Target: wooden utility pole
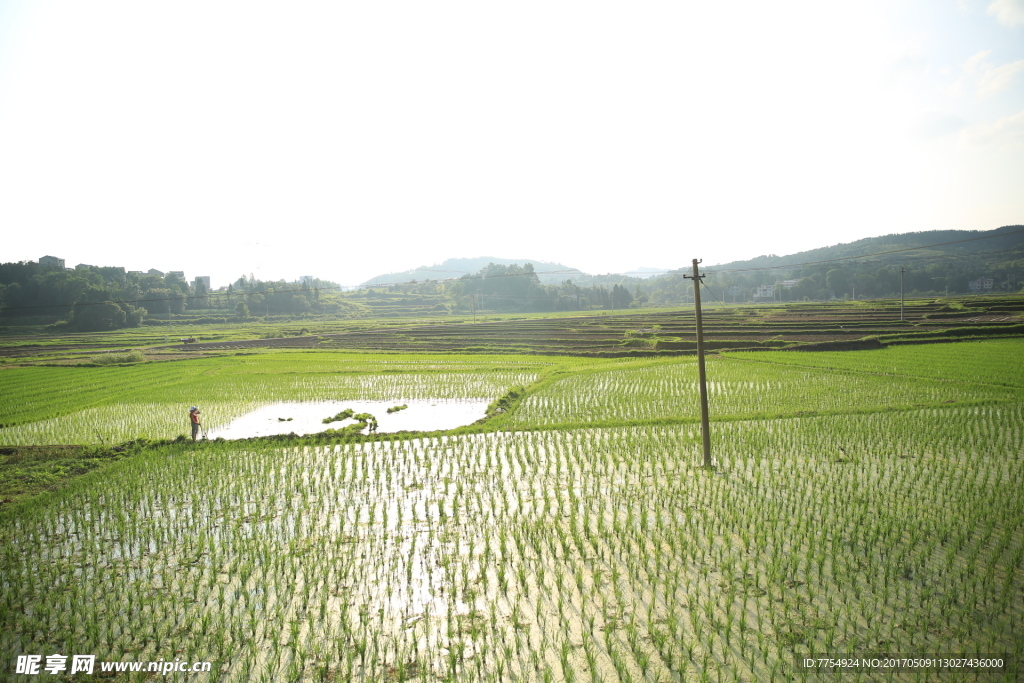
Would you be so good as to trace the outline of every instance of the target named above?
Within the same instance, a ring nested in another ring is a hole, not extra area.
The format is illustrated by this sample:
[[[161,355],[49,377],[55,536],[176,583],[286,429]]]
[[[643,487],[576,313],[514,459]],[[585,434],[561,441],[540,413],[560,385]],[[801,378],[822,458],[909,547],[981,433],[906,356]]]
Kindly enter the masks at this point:
[[[703,466],[708,469],[712,468],[710,445],[709,420],[704,350],[700,293],[700,287],[703,275],[698,274],[698,265],[701,261],[697,259],[692,259],[693,275],[683,277],[687,279],[694,279],[694,301],[695,305],[699,382],[701,405],[701,421],[703,448]]]

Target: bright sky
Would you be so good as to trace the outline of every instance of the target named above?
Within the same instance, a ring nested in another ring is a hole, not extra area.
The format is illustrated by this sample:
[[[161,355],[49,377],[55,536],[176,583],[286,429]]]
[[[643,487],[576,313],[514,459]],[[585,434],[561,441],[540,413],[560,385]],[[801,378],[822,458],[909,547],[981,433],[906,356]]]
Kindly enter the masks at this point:
[[[987,229],[1024,222],[1024,0],[686,1],[611,2],[600,0],[297,2],[0,0],[0,261],[36,260],[47,253],[77,263],[211,275],[215,288],[250,272],[265,280],[312,275],[346,284],[455,257],[494,256],[560,262],[592,273],[679,267],[698,257],[707,265],[771,253],[782,254],[889,233],[939,229]]]

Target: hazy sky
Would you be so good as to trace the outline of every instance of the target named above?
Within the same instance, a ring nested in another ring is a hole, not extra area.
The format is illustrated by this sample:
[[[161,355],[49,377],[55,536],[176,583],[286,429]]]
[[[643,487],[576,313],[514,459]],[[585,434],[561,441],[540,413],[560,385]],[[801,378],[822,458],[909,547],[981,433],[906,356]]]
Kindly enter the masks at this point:
[[[0,0],[0,261],[34,260],[48,253],[76,263],[185,271],[187,276],[212,275],[214,287],[251,272],[272,279],[313,275],[345,284],[454,257],[489,256],[557,261],[590,272],[622,272],[641,266],[678,267],[700,257],[707,264],[796,251],[888,233],[938,229],[987,229],[1024,222],[1024,0],[699,1],[368,1],[296,2]]]

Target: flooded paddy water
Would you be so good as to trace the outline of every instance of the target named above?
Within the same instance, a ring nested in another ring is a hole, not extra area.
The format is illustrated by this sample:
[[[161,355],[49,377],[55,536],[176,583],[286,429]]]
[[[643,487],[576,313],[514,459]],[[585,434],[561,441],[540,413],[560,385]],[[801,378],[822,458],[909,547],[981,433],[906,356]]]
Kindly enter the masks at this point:
[[[430,431],[451,429],[470,424],[485,416],[488,401],[479,399],[422,399],[398,401],[340,401],[280,402],[260,407],[234,419],[225,425],[210,428],[207,433],[209,438],[237,439],[293,433],[299,435],[315,434],[330,429],[340,429],[357,423],[352,418],[326,423],[322,421],[350,408],[354,414],[369,413],[378,421],[377,433],[405,431]],[[406,407],[391,413],[387,411],[400,406]]]
[[[252,399],[231,401],[215,400],[199,403],[208,438],[238,439],[294,433],[298,435],[314,434],[330,429],[341,429],[356,423],[353,419],[323,423],[323,419],[335,416],[343,410],[352,409],[354,414],[369,413],[378,421],[377,433],[444,430],[470,424],[485,416],[488,398],[420,398],[418,399],[293,401],[268,403]],[[0,429],[0,445],[61,444],[114,444],[138,438],[154,439],[187,436],[189,432],[188,416],[181,404],[151,403],[118,403],[91,408],[65,416]],[[401,405],[407,408],[389,414],[387,410]]]

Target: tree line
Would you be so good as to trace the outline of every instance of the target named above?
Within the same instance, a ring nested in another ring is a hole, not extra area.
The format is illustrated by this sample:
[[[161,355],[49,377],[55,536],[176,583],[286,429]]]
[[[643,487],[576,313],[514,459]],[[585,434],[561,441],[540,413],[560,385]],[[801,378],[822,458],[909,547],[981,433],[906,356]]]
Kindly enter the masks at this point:
[[[446,294],[452,298],[457,311],[464,312],[474,307],[504,311],[565,311],[603,309],[616,310],[639,306],[647,302],[648,297],[639,286],[639,279],[613,276],[621,282],[581,286],[568,279],[557,285],[547,285],[541,283],[531,263],[521,266],[517,264],[506,265],[491,263],[476,273],[443,283]],[[630,292],[629,281],[636,279]]]
[[[489,264],[476,273],[452,280],[411,282],[347,292],[328,280],[306,279],[302,283],[258,280],[251,273],[212,293],[198,280],[191,285],[176,273],[163,274],[126,272],[122,267],[79,266],[73,270],[47,267],[35,262],[0,263],[0,316],[56,325],[58,329],[97,331],[141,326],[148,319],[198,313],[207,322],[243,321],[255,317],[324,315],[345,316],[369,314],[379,297],[398,298],[443,313],[468,313],[474,309],[532,312],[560,312],[678,305],[692,301],[693,284],[681,270],[648,279],[616,275],[601,275],[565,280],[557,284],[543,284],[531,264]],[[756,292],[770,292],[777,301],[896,297],[900,291],[900,263],[867,260],[772,269],[722,270],[708,269],[704,282],[714,300],[744,302],[755,299]],[[903,290],[908,296],[970,293],[970,282],[984,276],[993,279],[993,291],[1020,291],[1024,282],[1024,249],[1010,248],[997,253],[903,256]]]
[[[146,319],[185,315],[189,312],[221,311],[231,319],[244,320],[256,315],[300,315],[306,313],[339,314],[349,311],[350,305],[339,299],[336,284],[315,279],[297,283],[259,281],[253,276],[243,276],[223,290],[211,293],[200,279],[190,285],[179,274],[131,273],[120,267],[80,266],[74,269],[52,268],[34,262],[0,263],[0,315],[8,319],[16,318],[56,325],[58,329],[81,331],[99,331],[141,326]]]

